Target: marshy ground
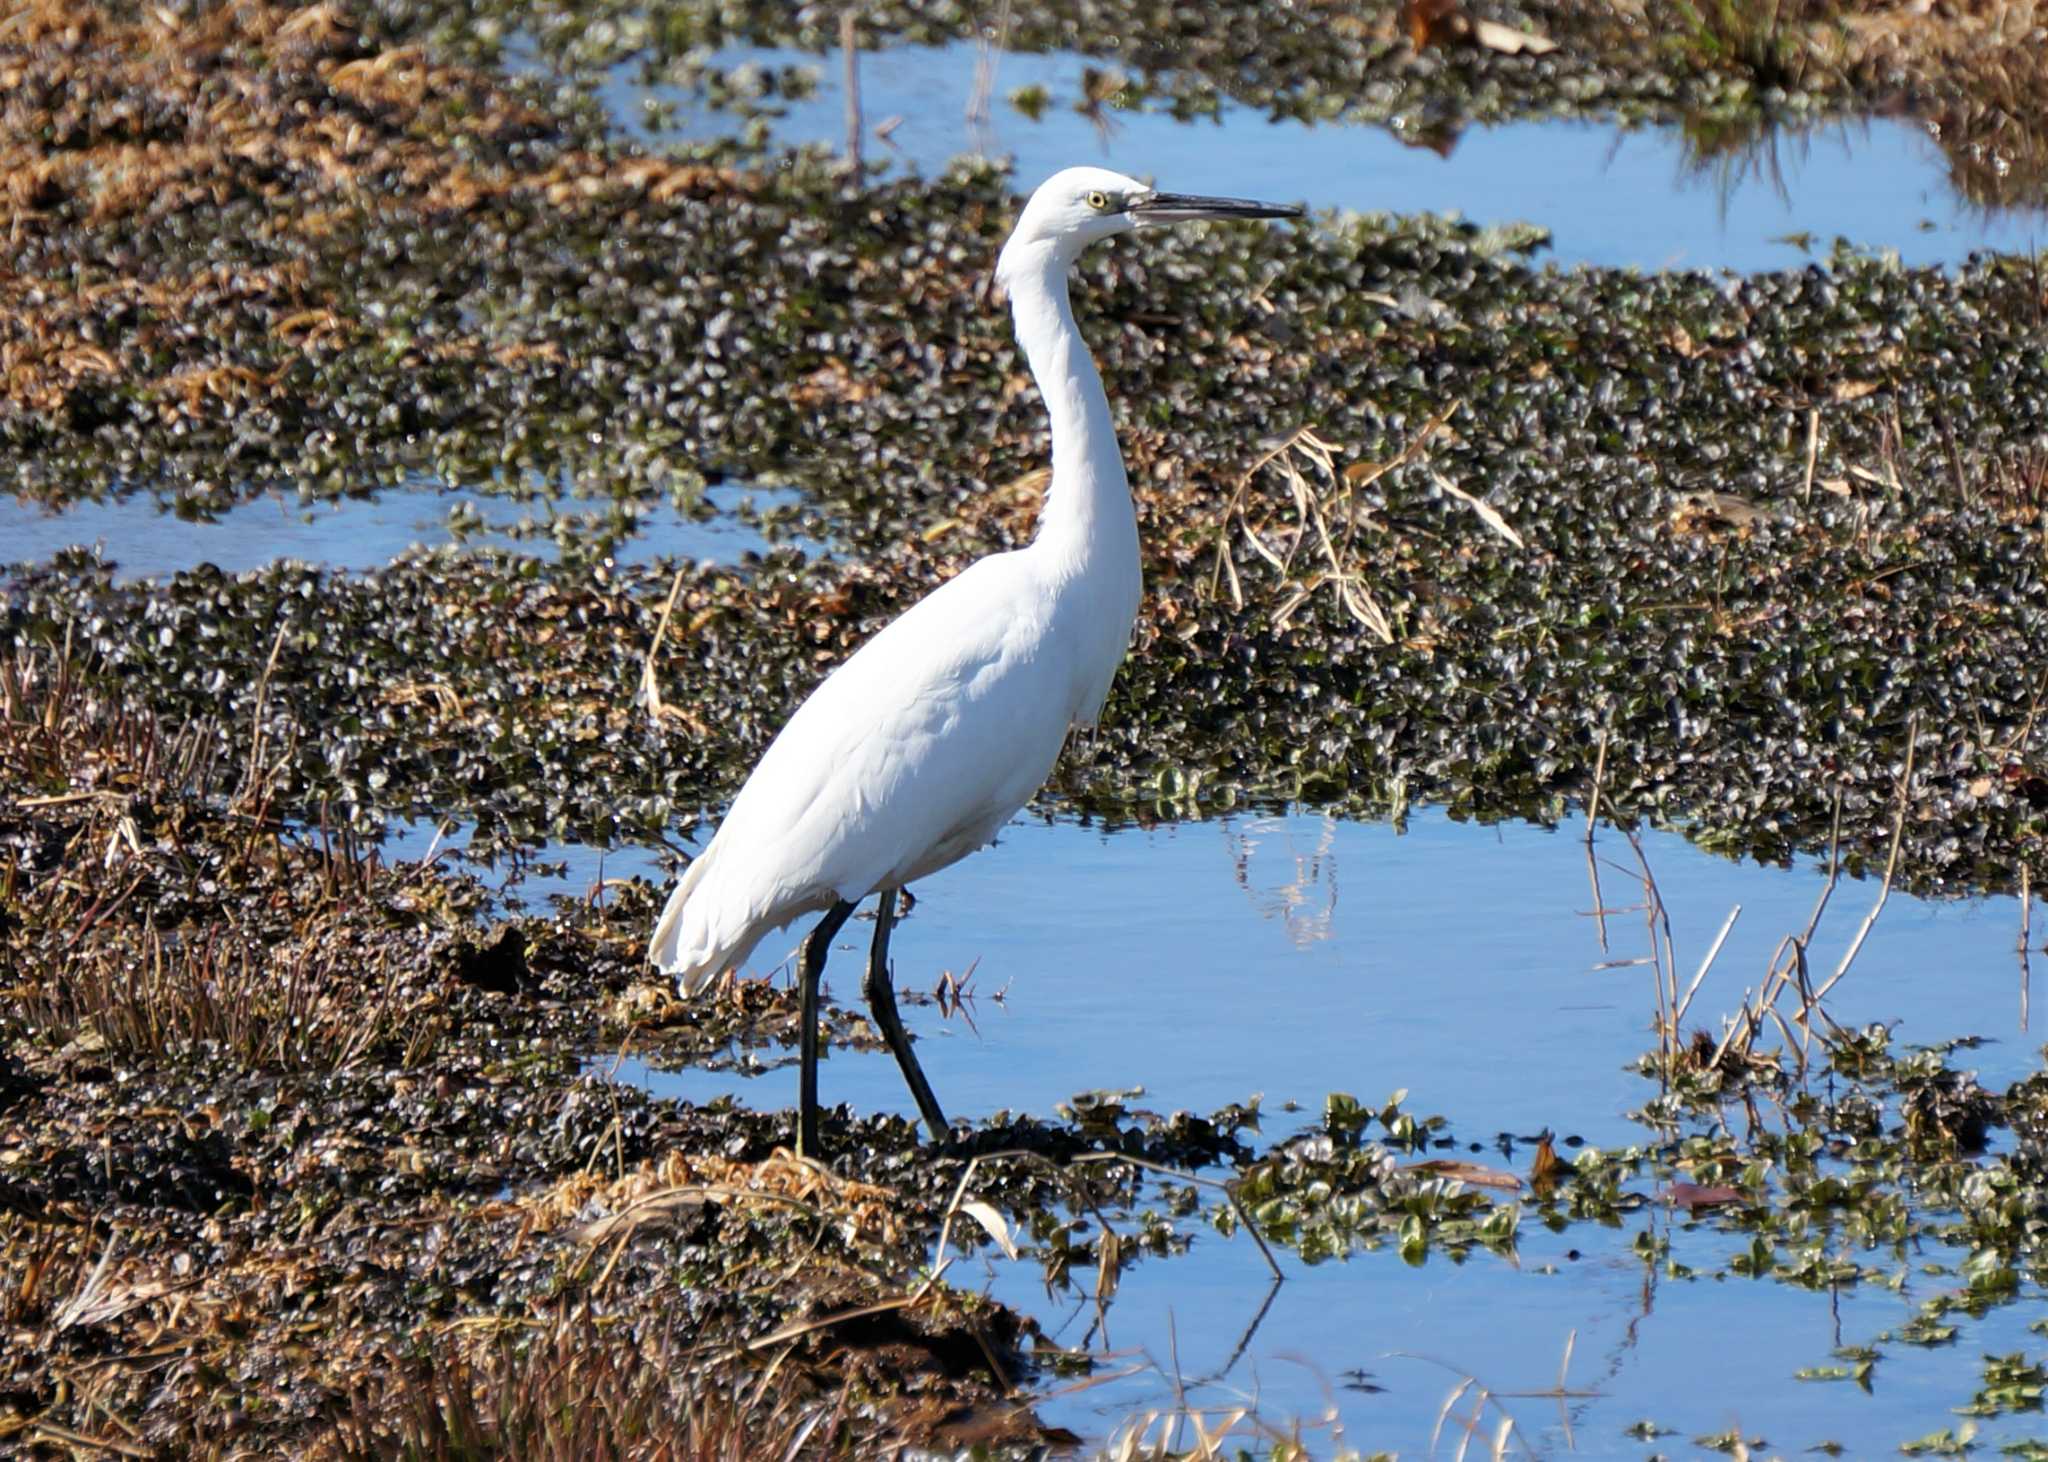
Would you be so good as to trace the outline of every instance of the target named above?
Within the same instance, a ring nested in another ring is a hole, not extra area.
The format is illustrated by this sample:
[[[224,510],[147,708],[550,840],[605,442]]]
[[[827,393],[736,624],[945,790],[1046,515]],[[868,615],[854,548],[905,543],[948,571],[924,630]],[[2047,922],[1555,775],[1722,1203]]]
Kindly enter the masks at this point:
[[[1284,1266],[1516,1254],[1537,1231],[1641,1265],[1645,1289],[1712,1274],[1820,1296],[1896,1290],[1909,1312],[1785,1383],[1867,1390],[1990,1315],[2039,1310],[2048,1075],[1980,1086],[1958,1029],[1911,1047],[1880,1026],[1837,1026],[1799,939],[1763,989],[1678,1016],[1684,974],[1660,962],[1634,1142],[1494,1149],[1398,1102],[1164,1115],[1109,1094],[978,1124],[941,1155],[896,1116],[833,1116],[829,1169],[788,1157],[789,1113],[668,1101],[586,1073],[595,1054],[682,1068],[787,1043],[795,1002],[757,981],[685,1008],[639,962],[658,888],[634,876],[539,910],[507,906],[494,873],[550,844],[663,847],[731,793],[784,714],[824,671],[933,583],[1032,529],[1041,414],[986,281],[1019,181],[987,167],[891,182],[742,139],[650,156],[611,131],[590,79],[630,60],[717,91],[706,47],[837,41],[837,15],[781,7],[22,6],[0,30],[0,481],[21,500],[125,499],[200,518],[273,491],[324,499],[434,481],[543,503],[553,556],[454,547],[357,572],[295,562],[133,579],[86,550],[8,567],[0,627],[0,1444],[33,1455],[767,1456],[916,1445],[999,1454],[1075,1444],[1209,1454],[1178,1406],[1076,1440],[1037,1401],[1109,1363],[957,1278],[962,1258],[1020,1247],[1053,1289],[1111,1299],[1123,1272],[1256,1227]],[[1436,221],[1327,216],[1300,230],[1210,230],[1089,257],[1075,303],[1119,411],[1147,556],[1148,598],[1100,735],[1069,752],[1047,803],[1110,828],[1287,804],[1380,819],[1432,805],[1464,819],[1668,827],[1730,858],[1838,860],[1856,894],[2006,895],[2038,885],[2048,776],[2037,725],[2048,693],[2048,280],[2026,255],[1905,269],[1874,246],[1755,276],[1539,268],[1534,238]],[[1116,50],[1126,86],[1194,115],[1217,100],[1440,135],[1500,117],[1606,112],[1737,131],[1762,110],[1900,112],[1935,123],[1962,191],[1984,204],[2042,203],[2040,23],[2029,5],[1725,7],[1560,4],[1172,14],[1171,37]],[[706,485],[764,477],[796,490],[743,563],[624,562],[612,552],[649,515],[699,508]],[[2047,1376],[2039,1350],[1996,1353],[1912,1435],[1853,1435],[1848,1446],[1967,1450],[1976,1432],[2025,1456]],[[1019,8],[1006,43],[1100,54],[1160,17],[1098,5]],[[1246,1447],[1317,1456],[1381,1439],[1233,1407],[1196,1418]],[[863,43],[961,39],[952,11],[874,6]],[[396,825],[461,830],[463,857],[379,849]],[[1456,1404],[1492,1439],[1505,1405],[1480,1383]],[[1515,52],[1474,39],[1479,19],[1557,44]],[[1670,1449],[1655,1416],[1598,1446]],[[834,1042],[873,1045],[862,1017],[837,1012]]]

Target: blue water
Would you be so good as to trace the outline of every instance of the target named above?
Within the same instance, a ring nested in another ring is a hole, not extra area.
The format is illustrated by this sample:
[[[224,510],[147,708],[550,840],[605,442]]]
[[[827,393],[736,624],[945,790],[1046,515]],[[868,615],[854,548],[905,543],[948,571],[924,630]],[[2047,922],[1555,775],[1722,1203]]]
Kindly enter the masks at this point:
[[[231,574],[289,558],[350,571],[381,567],[411,549],[467,544],[504,547],[552,560],[561,550],[550,534],[550,511],[565,515],[603,513],[602,503],[563,496],[527,505],[472,490],[450,490],[428,481],[360,497],[301,502],[295,494],[275,493],[232,507],[211,521],[183,520],[146,497],[75,502],[56,512],[15,497],[0,494],[0,563],[42,561],[69,547],[98,548],[125,580],[159,577],[207,562]],[[648,562],[659,556],[732,562],[771,546],[758,528],[732,513],[744,497],[763,512],[801,499],[793,489],[708,488],[704,496],[719,512],[708,518],[693,517],[667,502],[638,506],[636,527],[611,555],[618,563]],[[589,528],[572,524],[576,537],[589,540]]]
[[[976,47],[962,44],[863,52],[859,60],[867,159],[933,174],[964,154],[1009,160],[1022,190],[1064,166],[1089,162],[1151,178],[1177,190],[1301,200],[1318,210],[1455,214],[1481,225],[1532,223],[1551,231],[1553,258],[1568,264],[1753,270],[1802,266],[1811,256],[1792,236],[1807,234],[1822,257],[1838,235],[1866,247],[1895,250],[1906,263],[1953,263],[1978,250],[2031,252],[2048,245],[2048,218],[2034,211],[1988,212],[1952,191],[1943,154],[1917,123],[1889,118],[1827,123],[1769,134],[1757,148],[1723,163],[1699,163],[1677,127],[1545,120],[1470,128],[1446,157],[1369,125],[1275,121],[1255,109],[1224,101],[1216,118],[1182,122],[1158,110],[1079,112],[1084,67],[1103,65],[1074,54],[999,53],[986,124],[970,124],[965,113],[975,85]],[[818,82],[808,98],[775,98],[770,133],[777,141],[843,147],[845,131],[840,61],[792,50],[732,49],[710,57],[712,67],[805,68]],[[619,123],[646,139],[700,139],[739,132],[742,121],[676,86],[644,86],[633,64],[615,70],[603,94]],[[1052,100],[1035,122],[1007,99],[1024,86],[1042,87]],[[644,104],[650,98],[675,106],[670,122],[650,131]]]
[[[1610,913],[1603,950],[1579,827],[1477,826],[1420,811],[1405,831],[1300,812],[1104,832],[1067,819],[1021,818],[997,844],[927,882],[892,943],[898,988],[910,994],[972,969],[972,1023],[922,1002],[904,1012],[938,1096],[953,1118],[1039,1112],[1087,1088],[1143,1086],[1132,1106],[1201,1111],[1262,1094],[1268,1139],[1310,1123],[1331,1090],[1376,1103],[1403,1089],[1410,1112],[1448,1116],[1462,1157],[1526,1173],[1528,1145],[1503,1159],[1495,1138],[1550,1130],[1608,1148],[1655,1137],[1631,1116],[1656,1088],[1624,1067],[1652,1044],[1649,969],[1597,967],[1649,951],[1641,912]],[[1710,1277],[1749,1241],[1650,1205],[1619,1228],[1523,1226],[1516,1265],[1480,1251],[1460,1266],[1439,1253],[1412,1270],[1389,1249],[1307,1269],[1297,1260],[1233,1371],[1193,1396],[1220,1406],[1242,1391],[1278,1420],[1336,1414],[1351,1445],[1423,1451],[1441,1404],[1461,1373],[1498,1392],[1552,1387],[1569,1334],[1578,1335],[1567,1386],[1600,1396],[1503,1401],[1535,1448],[1595,1455],[1644,1455],[1621,1429],[1646,1417],[1679,1430],[1667,1447],[1738,1424],[1787,1456],[1834,1437],[1864,1456],[1949,1424],[1976,1387],[1981,1352],[2027,1348],[2030,1304],[1996,1310],[1944,1351],[1889,1347],[1870,1397],[1848,1383],[1796,1383],[1796,1370],[1830,1364],[1834,1345],[1869,1341],[1955,1280],[1919,1274],[1920,1255],[1901,1295],[1870,1286],[1833,1298],[1775,1282]],[[1995,1089],[2034,1068],[2037,1038],[2021,1025],[2016,899],[1930,902],[1895,893],[1828,1010],[1843,1025],[1896,1021],[1900,1044],[1977,1034],[1991,1043],[1955,1058]],[[1222,1369],[1268,1292],[1268,1274],[1248,1239],[1223,1239],[1198,1224],[1191,1254],[1139,1262],[1089,1345],[1158,1366],[1048,1403],[1045,1414],[1091,1436],[1173,1400],[1171,1349],[1186,1380]],[[1819,869],[1732,864],[1667,833],[1648,833],[1644,852],[1667,901],[1683,989],[1734,905],[1743,908],[1685,1023],[1717,1032],[1785,934],[1804,928],[1824,879]],[[664,1071],[607,1056],[592,1069],[697,1102],[730,1092],[758,1110],[792,1107],[797,1089],[789,1051],[754,1051],[768,1072]],[[1037,1265],[978,1256],[948,1274],[1036,1315],[1061,1344],[1079,1346],[1097,1313],[1077,1295],[1048,1298]],[[839,1050],[821,1068],[824,1102],[915,1114],[889,1056]],[[1813,943],[1817,976],[1830,973],[1877,895],[1874,884],[1843,880]],[[1604,907],[1621,911],[1642,899],[1634,856],[1620,835],[1598,836]],[[854,1008],[871,925],[857,920],[835,945],[827,989]],[[1628,1245],[1647,1225],[1702,1277],[1674,1281],[1643,1265]],[[597,875],[595,855],[567,849],[566,888],[581,893]],[[767,940],[757,962],[770,968],[802,935]],[[603,870],[613,878],[651,866],[614,852]],[[1351,1369],[1370,1371],[1377,1394],[1343,1386]]]
[[[929,993],[944,972],[973,973],[972,1027],[927,1005],[905,1016],[921,1040],[920,1058],[951,1115],[980,1118],[1006,1107],[1041,1113],[1084,1089],[1143,1085],[1151,1108],[1205,1111],[1262,1092],[1269,1110],[1289,1100],[1317,1108],[1332,1089],[1377,1101],[1404,1087],[1414,1108],[1444,1114],[1471,1140],[1550,1126],[1607,1145],[1643,1139],[1628,1116],[1654,1089],[1621,1067],[1652,1045],[1649,967],[1595,968],[1650,952],[1640,912],[1610,914],[1601,951],[1582,838],[1518,823],[1481,828],[1430,811],[1412,817],[1407,831],[1304,813],[1268,818],[1237,817],[1107,834],[1069,821],[1020,820],[990,849],[930,880],[891,941],[900,989]],[[1969,1054],[1990,1080],[2008,1081],[2032,1069],[2032,1046],[2018,1026],[2017,901],[2005,899],[1934,903],[1897,894],[1828,1009],[1844,1025],[1897,1021],[1900,1042],[1978,1034],[2001,1041]],[[1719,1032],[1718,1017],[1758,983],[1780,938],[1804,927],[1821,881],[1817,871],[1733,864],[1664,833],[1644,844],[1668,907],[1684,987],[1734,904],[1744,909],[1694,1002],[1686,1024]],[[821,1075],[822,1098],[863,1109],[912,1111],[890,1058],[838,1052]],[[1816,937],[1812,962],[1824,978],[1876,895],[1872,886],[1844,880]],[[856,1007],[871,923],[861,919],[840,936],[826,975],[828,990]],[[1628,844],[1610,831],[1598,843],[1604,891],[1610,909],[1642,901]],[[746,1083],[745,1100],[763,1108],[794,1104],[796,1072],[787,1067]],[[731,1087],[726,1076],[686,1072],[651,1077],[658,1090],[701,1100]],[[755,956],[763,970],[794,951],[803,929],[767,939]],[[587,886],[596,870],[587,853],[571,861],[569,883]],[[614,853],[607,874],[631,871]]]

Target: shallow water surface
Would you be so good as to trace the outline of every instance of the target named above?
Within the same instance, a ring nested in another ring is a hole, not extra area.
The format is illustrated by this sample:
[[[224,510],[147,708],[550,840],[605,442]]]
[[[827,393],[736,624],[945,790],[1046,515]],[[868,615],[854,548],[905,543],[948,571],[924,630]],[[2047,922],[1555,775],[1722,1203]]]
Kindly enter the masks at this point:
[[[1624,1067],[1652,1045],[1649,968],[1606,965],[1647,954],[1640,868],[1624,837],[1604,829],[1596,842],[1608,934],[1603,950],[1581,833],[1519,825],[1479,826],[1418,812],[1405,831],[1296,812],[1104,832],[1066,820],[1019,820],[996,846],[931,880],[892,943],[898,984],[909,995],[971,971],[971,1021],[922,1002],[905,1013],[948,1115],[980,1120],[1007,1108],[1042,1113],[1082,1089],[1144,1087],[1132,1106],[1203,1112],[1262,1093],[1267,1141],[1311,1124],[1332,1090],[1376,1105],[1403,1088],[1408,1111],[1449,1117],[1457,1156],[1522,1173],[1539,1130],[1609,1149],[1655,1138],[1631,1116],[1658,1088]],[[1569,1335],[1575,1342],[1565,1399],[1503,1399],[1525,1437],[1544,1449],[1641,1455],[1622,1429],[1647,1417],[1690,1437],[1738,1426],[1788,1455],[1834,1438],[1864,1456],[1948,1425],[1977,1382],[1981,1352],[2026,1348],[2030,1305],[1993,1310],[1945,1350],[1888,1348],[1872,1390],[1793,1377],[1901,1322],[1953,1278],[1908,1274],[1898,1294],[1869,1283],[1835,1294],[1725,1275],[1750,1238],[1650,1201],[1620,1226],[1523,1224],[1514,1264],[1480,1250],[1459,1264],[1440,1251],[1411,1268],[1388,1248],[1309,1268],[1282,1251],[1289,1277],[1266,1307],[1268,1275],[1252,1244],[1196,1225],[1188,1255],[1141,1260],[1099,1316],[1083,1273],[1073,1293],[1048,1296],[1038,1265],[977,1258],[950,1274],[1037,1316],[1060,1345],[1119,1353],[1101,1371],[1139,1364],[1135,1374],[1055,1400],[1046,1414],[1095,1437],[1135,1410],[1172,1407],[1175,1356],[1184,1382],[1229,1371],[1192,1394],[1203,1405],[1255,1395],[1266,1416],[1316,1418],[1332,1406],[1352,1444],[1422,1450],[1445,1397],[1463,1374],[1500,1393],[1553,1387]],[[1896,1021],[1899,1045],[1979,1034],[1990,1043],[1955,1057],[1994,1089],[2032,1069],[2035,1038],[2022,1027],[2017,900],[1930,903],[1895,893],[1828,1009],[1845,1026]],[[1666,833],[1644,835],[1645,857],[1668,905],[1681,985],[1689,983],[1733,906],[1742,909],[1685,1022],[1716,1032],[1784,935],[1803,928],[1825,880],[1819,870],[1731,864]],[[793,1054],[769,1048],[760,1077],[599,1059],[593,1069],[695,1102],[730,1093],[757,1109],[794,1105]],[[822,1099],[867,1110],[915,1111],[888,1056],[840,1050],[821,1069]],[[1817,976],[1830,973],[1877,896],[1875,883],[1842,881],[1813,943]],[[855,1005],[869,927],[857,921],[836,944],[828,989]],[[1646,1231],[1699,1274],[1674,1280],[1631,1249]],[[796,943],[795,930],[763,944],[763,966]],[[588,855],[573,855],[570,885],[595,873]]]
[[[426,481],[352,497],[302,502],[294,494],[275,493],[238,505],[208,521],[179,518],[145,495],[72,503],[55,512],[17,497],[0,495],[0,563],[43,561],[67,547],[98,548],[126,580],[161,577],[208,562],[234,574],[288,558],[348,571],[381,567],[413,548],[434,548],[464,543],[504,547],[551,560],[562,552],[551,531],[551,515],[603,514],[602,502],[557,496],[527,504],[475,490],[454,490]],[[704,499],[716,510],[710,517],[692,516],[668,502],[636,506],[630,532],[609,555],[620,562],[647,562],[659,556],[731,562],[771,546],[759,527],[735,511],[744,499],[763,512],[801,499],[793,489],[707,488]],[[601,524],[566,522],[571,541],[587,540]]]
[[[1042,1113],[1079,1090],[1144,1086],[1150,1107],[1204,1111],[1263,1092],[1269,1110],[1290,1099],[1317,1108],[1331,1089],[1376,1101],[1397,1088],[1474,1140],[1549,1126],[1609,1145],[1641,1136],[1627,1116],[1655,1087],[1621,1068],[1652,1045],[1650,968],[1597,966],[1648,954],[1636,860],[1621,835],[1603,831],[1596,850],[1609,917],[1602,951],[1582,837],[1521,824],[1474,826],[1432,811],[1412,815],[1406,831],[1305,813],[1170,824],[1109,834],[1069,821],[1019,820],[996,845],[929,881],[891,943],[901,989],[913,993],[972,970],[972,1023],[925,1008],[905,1017],[924,1034],[921,1058],[952,1115],[981,1118],[1007,1107]],[[1931,903],[1896,894],[1829,1009],[1842,1025],[1895,1021],[1904,1043],[1978,1034],[2000,1041],[1973,1054],[1987,1081],[2008,1081],[2030,1069],[2031,1046],[2019,1025],[2016,900]],[[1761,975],[1779,938],[1804,927],[1822,880],[1817,871],[1732,864],[1669,834],[1646,834],[1644,851],[1668,905],[1682,982],[1688,984],[1733,905],[1743,910],[1693,1004],[1687,1024],[1710,1028]],[[890,1058],[837,1054],[821,1078],[824,1098],[864,1109],[908,1109]],[[1829,973],[1875,895],[1875,886],[1844,879],[1814,942],[1814,964]],[[841,935],[825,980],[840,1000],[855,1003],[871,924],[863,917]],[[731,1088],[728,1078],[688,1072],[653,1077],[662,1092],[702,1099]],[[793,1104],[793,1067],[746,1085],[749,1105]],[[763,941],[756,969],[795,952],[801,926]],[[567,881],[580,889],[596,872],[591,856],[575,856]],[[616,851],[606,872],[633,871]]]
[[[1885,117],[1781,129],[1706,157],[1679,127],[1552,120],[1470,128],[1442,155],[1376,126],[1273,120],[1255,109],[1224,101],[1215,117],[1181,121],[1156,109],[1080,108],[1086,72],[1104,65],[1074,54],[996,53],[985,119],[967,117],[977,83],[977,47],[960,43],[945,47],[900,47],[860,53],[860,86],[866,122],[887,136],[865,142],[865,157],[934,173],[962,154],[1009,159],[1024,190],[1065,165],[1104,165],[1190,191],[1305,200],[1313,209],[1458,214],[1481,226],[1532,223],[1548,230],[1556,259],[1569,264],[1749,270],[1800,267],[1840,236],[1865,247],[1894,249],[1906,263],[1956,263],[1974,250],[2032,251],[2048,243],[2048,218],[2031,211],[1991,212],[1956,194],[1943,153],[1920,126]],[[709,59],[715,69],[809,70],[818,82],[809,96],[772,98],[771,135],[780,143],[843,146],[845,102],[839,60],[793,50],[732,48]],[[615,117],[644,138],[701,139],[737,131],[739,119],[674,86],[644,86],[637,65],[617,68],[603,93]],[[1035,121],[1006,98],[1034,86],[1050,99]],[[674,110],[650,129],[649,100]]]

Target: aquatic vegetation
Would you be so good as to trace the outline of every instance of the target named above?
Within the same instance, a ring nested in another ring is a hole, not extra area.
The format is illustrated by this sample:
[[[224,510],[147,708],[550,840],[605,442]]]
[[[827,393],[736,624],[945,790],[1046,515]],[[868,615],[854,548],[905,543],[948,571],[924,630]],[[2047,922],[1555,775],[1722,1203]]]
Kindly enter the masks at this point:
[[[1146,333],[1095,326],[1113,391],[1144,404],[1125,421],[1153,588],[1103,735],[1067,766],[1066,794],[1113,817],[1270,798],[1387,811],[1416,796],[1482,816],[1545,816],[1590,794],[1597,744],[1609,741],[1605,799],[1616,813],[1682,822],[1709,845],[1779,857],[1824,839],[1838,787],[1852,870],[1880,848],[1909,713],[1927,733],[1918,788],[1908,838],[1907,883],[2010,886],[2038,812],[2031,737],[2042,624],[2034,607],[2042,461],[2039,291],[2025,262],[1991,260],[1953,276],[1844,253],[1828,268],[1745,280],[1535,272],[1440,225],[1357,222],[1291,241],[1193,238],[1154,261],[1110,258],[1087,290],[1111,323],[1170,276],[1183,330],[1163,370]],[[795,478],[813,494],[803,527],[860,555],[846,564],[779,558],[743,575],[690,570],[656,673],[689,736],[663,735],[628,704],[671,583],[656,571],[549,565],[492,553],[417,558],[362,578],[283,565],[230,579],[201,570],[155,586],[120,585],[76,559],[16,573],[5,616],[12,642],[53,646],[84,630],[97,665],[191,715],[229,691],[238,732],[274,649],[268,735],[291,806],[373,827],[386,816],[468,816],[491,842],[652,836],[677,810],[714,801],[821,670],[956,563],[1028,531],[1036,421],[1005,385],[1013,357],[970,299],[1004,207],[992,176],[887,192],[892,232],[832,235],[837,210],[798,176],[751,201],[689,205],[669,221],[712,252],[773,234],[743,314],[724,298],[650,309],[653,275],[603,312],[551,318],[583,380],[628,381],[605,439],[631,442],[635,398],[661,419],[663,448],[620,447],[648,471],[710,459]],[[1339,545],[1386,619],[1371,627],[1334,587],[1299,596],[1333,566],[1290,549],[1306,532]],[[1312,426],[1329,464],[1292,477],[1249,445],[1282,421]],[[185,452],[240,415],[162,435],[155,480],[176,494]],[[836,251],[856,295],[819,294],[792,233]],[[521,260],[525,290],[558,273],[564,299],[595,289],[587,270]],[[61,435],[96,483],[112,468],[99,433]],[[1222,292],[1270,280],[1248,320]],[[587,407],[537,419],[578,440]],[[890,282],[922,270],[930,289],[906,303]],[[497,411],[488,366],[467,411]],[[961,426],[939,439],[923,428],[933,411]],[[693,328],[707,332],[719,354],[687,351]],[[12,458],[47,471],[63,449]],[[1707,484],[1732,506],[1696,510]]]
[[[1156,107],[1184,120],[1214,115],[1225,98],[1280,118],[1383,126],[1412,143],[1447,151],[1466,127],[1539,116],[1599,116],[1715,127],[1880,111],[1920,117],[1948,156],[1963,195],[1991,205],[2048,202],[2048,172],[2041,166],[2043,73],[2037,11],[2031,0],[2005,0],[1934,11],[1871,0],[1590,0],[1530,0],[1474,7],[1454,0],[1401,0],[1309,11],[1064,1],[987,15],[921,0],[864,6],[855,38],[862,48],[973,42],[1012,52],[1077,52],[1092,60],[1074,105],[1095,115],[1105,104]],[[532,57],[575,88],[624,65],[743,117],[761,115],[809,85],[805,71],[720,59],[724,48],[776,45],[829,54],[843,44],[838,11],[814,5],[708,4],[701,0],[588,0],[571,7],[496,0],[479,23],[476,6],[449,7],[441,0],[390,0],[377,11],[387,45],[421,40],[484,64]],[[1028,90],[1011,103],[1031,115],[1046,99]]]
[[[1824,62],[1817,36],[1841,23],[1842,7],[1834,0],[1768,0],[1751,6],[1719,0],[1676,0],[1675,11],[1683,23],[1683,47],[1717,66],[1753,76],[1758,84],[1783,90],[1795,90]]]

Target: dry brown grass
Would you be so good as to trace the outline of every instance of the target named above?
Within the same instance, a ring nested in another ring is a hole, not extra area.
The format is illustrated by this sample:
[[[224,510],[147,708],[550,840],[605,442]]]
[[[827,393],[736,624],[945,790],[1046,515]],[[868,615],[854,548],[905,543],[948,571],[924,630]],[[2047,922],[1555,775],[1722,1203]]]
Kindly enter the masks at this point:
[[[408,882],[415,897],[430,892],[422,870],[390,867],[351,841],[291,839],[266,811],[261,770],[227,766],[222,728],[204,722],[173,730],[95,681],[64,650],[17,649],[0,659],[0,829],[14,834],[0,859],[0,960],[10,970],[0,1014],[39,1045],[149,1060],[225,1059],[255,1069],[336,1071],[375,1055],[410,1067],[423,1059],[441,1031],[439,991],[422,974],[421,942],[377,915],[371,895]],[[287,897],[237,899],[232,890],[258,876]]]
[[[672,1151],[613,1178],[592,1172],[579,1173],[522,1200],[530,1232],[545,1233],[571,1221],[582,1222],[599,1213],[604,1217],[585,1226],[585,1237],[595,1243],[625,1235],[681,1197],[696,1202],[715,1201],[742,1215],[758,1204],[786,1206],[830,1214],[842,1232],[888,1248],[903,1238],[903,1200],[892,1190],[839,1177],[821,1165],[781,1150],[758,1162],[739,1161],[711,1154]]]
[[[329,943],[332,930],[277,944],[230,923],[166,935],[150,925],[136,931],[118,927],[81,942],[58,972],[43,966],[14,991],[13,1014],[28,1031],[53,1044],[71,1044],[128,1058],[171,1061],[224,1057],[256,1070],[340,1071],[373,1056],[389,1056],[406,1068],[418,1066],[440,1031],[431,1014],[436,1002],[407,1000],[387,951],[371,951],[367,967],[357,963],[362,951]]]
[[[844,1438],[832,1445],[847,1419],[845,1400],[804,1399],[797,1388],[761,1388],[757,1378],[738,1371],[715,1372],[692,1359],[673,1331],[654,1322],[611,1320],[579,1308],[542,1321],[516,1323],[477,1334],[452,1329],[433,1342],[424,1355],[398,1367],[376,1387],[357,1394],[332,1432],[307,1447],[307,1457],[407,1459],[411,1462],[474,1462],[491,1457],[546,1462],[762,1462],[806,1456],[857,1455]]]
[[[1759,91],[1778,86],[1828,96],[1839,112],[1905,116],[1923,125],[1948,157],[1953,184],[1961,196],[1985,207],[2048,205],[2048,7],[2040,0],[1565,0],[1554,22],[1577,49],[1627,65],[1641,64],[1626,56],[1649,44],[1666,64],[1741,78]],[[1715,113],[1686,121],[1696,157],[1769,171],[1774,118],[1761,114]]]
[[[2037,0],[1938,0],[1932,4],[1863,4],[1844,7],[1842,63],[1851,74],[1873,79],[1895,76],[1904,79],[1904,104],[1923,121],[1949,160],[1952,182],[1960,195],[1986,208],[2048,204],[2048,10]]]

